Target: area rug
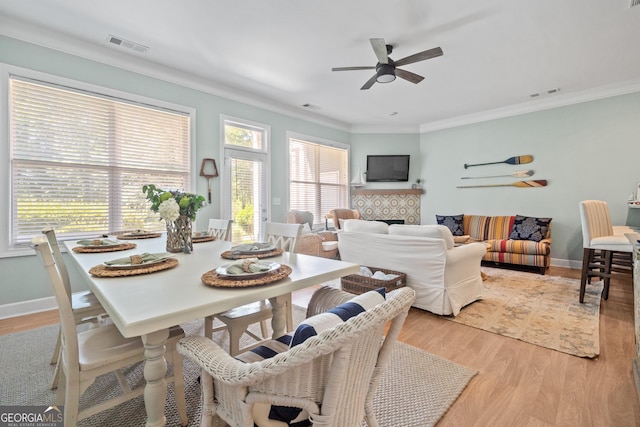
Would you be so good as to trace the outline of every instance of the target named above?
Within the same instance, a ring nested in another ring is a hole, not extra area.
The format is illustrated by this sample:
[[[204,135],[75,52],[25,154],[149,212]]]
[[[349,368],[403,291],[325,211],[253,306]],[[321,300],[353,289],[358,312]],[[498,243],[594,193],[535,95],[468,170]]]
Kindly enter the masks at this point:
[[[381,379],[374,405],[380,426],[434,426],[478,372],[403,343],[397,343],[394,347],[389,367]],[[48,362],[56,339],[57,325],[0,337],[0,358],[2,365],[0,376],[0,405],[49,405],[55,402],[55,394],[48,386],[54,369]],[[146,418],[143,399],[140,397],[81,421],[78,425],[86,427],[102,427],[143,426]],[[198,381],[199,371],[194,363],[185,358],[185,390],[190,426],[200,425],[200,390]],[[91,385],[81,400],[81,408],[111,396],[117,388],[114,375],[106,375]],[[179,421],[173,395],[173,387],[169,384],[166,410],[167,426],[179,426]],[[131,387],[144,385],[141,365],[136,365],[125,372]],[[188,335],[202,334],[203,328],[202,320],[182,325]],[[215,339],[222,346],[228,346],[228,336],[225,331],[216,333]],[[304,309],[295,306],[294,321],[300,321],[304,316]],[[216,426],[227,425],[219,421]]]
[[[466,306],[456,317],[444,317],[452,321],[580,357],[593,358],[599,355],[599,323],[600,299],[603,287],[600,281],[587,286],[584,304],[579,303],[579,280],[496,268],[481,268],[488,277],[484,282],[484,290],[483,299]]]

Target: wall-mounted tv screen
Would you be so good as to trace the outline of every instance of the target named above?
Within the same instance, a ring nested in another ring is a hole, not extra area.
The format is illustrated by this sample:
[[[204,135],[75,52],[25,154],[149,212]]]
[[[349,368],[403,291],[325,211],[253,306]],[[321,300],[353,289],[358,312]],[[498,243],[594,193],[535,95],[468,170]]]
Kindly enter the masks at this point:
[[[409,155],[367,155],[367,163],[366,182],[381,182],[408,181],[409,171]]]

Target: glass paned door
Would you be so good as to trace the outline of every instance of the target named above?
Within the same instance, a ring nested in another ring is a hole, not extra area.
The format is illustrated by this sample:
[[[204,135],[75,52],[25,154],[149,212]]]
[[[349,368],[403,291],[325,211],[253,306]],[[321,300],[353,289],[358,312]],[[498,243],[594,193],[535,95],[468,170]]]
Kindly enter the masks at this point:
[[[225,159],[227,176],[225,181],[227,185],[226,191],[227,199],[225,204],[227,212],[225,216],[233,219],[232,232],[232,241],[235,243],[259,241],[263,233],[263,227],[268,218],[268,214],[266,190],[266,154],[252,153],[227,149]]]

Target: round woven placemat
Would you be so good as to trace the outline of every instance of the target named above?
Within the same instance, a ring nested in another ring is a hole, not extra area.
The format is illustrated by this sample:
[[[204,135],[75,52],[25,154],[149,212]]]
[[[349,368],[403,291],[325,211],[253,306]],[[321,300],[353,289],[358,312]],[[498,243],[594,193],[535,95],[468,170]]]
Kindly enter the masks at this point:
[[[202,275],[201,279],[203,283],[209,286],[230,288],[249,287],[272,283],[287,277],[291,274],[292,270],[288,265],[281,265],[279,269],[273,272],[268,273],[263,276],[250,279],[235,279],[219,275],[213,270],[209,271]]]
[[[134,243],[123,243],[123,244],[106,247],[92,246],[78,246],[71,249],[77,253],[93,253],[112,252],[126,250],[135,248],[137,245]]]
[[[234,259],[255,258],[267,258],[281,255],[283,253],[283,249],[276,248],[269,252],[254,254],[235,254],[231,251],[226,251],[220,254],[222,258],[236,260]]]
[[[212,241],[216,240],[216,237],[212,235],[213,236],[194,237],[192,237],[192,242],[195,243],[199,243]]]
[[[125,234],[120,234],[116,236],[121,239],[126,239],[130,240],[135,239],[143,239],[160,237],[162,233],[123,233]]]
[[[123,268],[121,267],[112,269],[104,265],[99,265],[92,267],[89,271],[90,274],[97,277],[120,277],[138,275],[146,274],[164,270],[172,268],[178,265],[178,259],[174,258],[167,258],[166,260],[144,267],[134,267],[130,269]]]

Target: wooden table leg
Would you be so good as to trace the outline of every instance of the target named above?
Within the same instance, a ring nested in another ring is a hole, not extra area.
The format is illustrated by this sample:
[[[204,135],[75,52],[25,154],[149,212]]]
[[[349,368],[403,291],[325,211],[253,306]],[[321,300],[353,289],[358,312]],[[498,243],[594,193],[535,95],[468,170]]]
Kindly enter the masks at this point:
[[[269,299],[272,307],[272,325],[273,333],[272,338],[275,339],[282,336],[286,333],[286,310],[284,309],[286,300],[288,300],[283,296],[279,296]]]
[[[166,342],[169,335],[169,330],[165,329],[148,334],[142,336],[145,349],[145,354],[144,377],[146,381],[144,392],[144,398],[147,415],[146,427],[160,427],[166,425],[166,418],[164,415],[167,391],[167,383],[165,379],[167,368],[167,363],[165,358],[166,346]]]

